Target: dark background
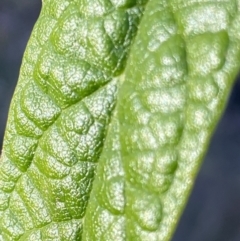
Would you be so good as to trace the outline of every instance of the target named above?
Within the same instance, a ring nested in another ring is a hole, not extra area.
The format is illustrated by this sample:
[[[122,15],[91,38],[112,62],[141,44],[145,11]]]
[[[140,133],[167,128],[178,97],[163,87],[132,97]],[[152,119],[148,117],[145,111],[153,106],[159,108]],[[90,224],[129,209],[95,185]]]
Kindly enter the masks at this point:
[[[204,162],[188,204],[175,234],[173,241],[240,241],[240,153],[239,149],[240,141],[240,81],[237,80],[224,115],[211,142],[210,148]],[[5,126],[10,100],[14,90],[18,76],[22,55],[34,23],[38,17],[41,5],[40,0],[36,1],[32,0],[0,0],[0,148],[2,143],[2,138]]]

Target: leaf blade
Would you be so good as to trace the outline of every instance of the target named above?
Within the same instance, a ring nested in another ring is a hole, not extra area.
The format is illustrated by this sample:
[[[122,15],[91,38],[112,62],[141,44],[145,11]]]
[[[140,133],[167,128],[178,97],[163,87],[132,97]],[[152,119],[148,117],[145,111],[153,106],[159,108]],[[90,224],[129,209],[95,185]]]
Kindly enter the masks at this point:
[[[102,149],[106,131],[115,102],[117,87],[117,78],[124,68],[126,56],[137,26],[143,12],[145,1],[132,1],[120,4],[108,1],[69,1],[45,0],[43,4],[41,15],[35,27],[24,57],[19,80],[10,109],[8,124],[5,137],[0,169],[0,192],[1,196],[0,211],[0,240],[44,240],[48,239],[75,240],[81,240],[82,222],[85,212],[97,161]]]
[[[142,240],[165,241],[170,240],[183,209],[208,146],[212,134],[225,106],[234,79],[239,69],[239,38],[236,29],[239,24],[239,3],[232,1],[218,1],[219,5],[216,7],[216,1],[153,1],[148,3],[135,40],[131,49],[130,55],[119,92],[115,115],[110,126],[105,146],[99,162],[98,171],[93,187],[85,220],[87,228],[84,229],[83,240],[111,240],[114,234],[121,240]],[[109,204],[114,193],[118,204],[123,207],[120,211],[115,209]],[[109,177],[104,173],[114,173]],[[119,170],[119,174],[115,173],[115,169]],[[119,191],[117,196],[116,187]]]

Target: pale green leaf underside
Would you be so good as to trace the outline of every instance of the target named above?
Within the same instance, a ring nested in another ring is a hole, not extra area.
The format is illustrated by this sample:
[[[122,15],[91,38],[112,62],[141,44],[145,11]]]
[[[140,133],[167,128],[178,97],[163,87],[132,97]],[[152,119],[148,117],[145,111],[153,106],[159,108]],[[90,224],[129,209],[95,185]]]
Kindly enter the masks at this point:
[[[168,241],[171,237],[176,224],[183,209],[216,124],[223,110],[234,79],[238,71],[240,56],[240,17],[239,13],[240,2],[232,0],[148,0],[81,0],[44,0],[41,15],[35,27],[24,57],[19,82],[11,106],[0,167],[0,241],[46,241],[50,240],[73,241],[79,240],[88,241],[130,241],[135,240]]]

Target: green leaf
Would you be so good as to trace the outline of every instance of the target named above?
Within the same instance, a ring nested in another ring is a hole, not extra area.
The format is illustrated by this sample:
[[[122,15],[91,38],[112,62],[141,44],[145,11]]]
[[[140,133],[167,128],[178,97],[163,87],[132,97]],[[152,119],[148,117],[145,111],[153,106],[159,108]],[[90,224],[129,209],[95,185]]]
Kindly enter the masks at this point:
[[[180,215],[183,209],[216,124],[222,112],[235,76],[239,67],[240,48],[239,35],[239,5],[234,1],[161,1],[153,0],[148,4],[135,39],[123,78],[123,82],[118,95],[118,101],[102,154],[99,161],[98,171],[94,183],[85,219],[83,233],[83,240],[137,240],[166,241],[170,239]]]
[[[130,0],[85,0],[81,1],[53,0],[44,0],[41,15],[35,27],[24,57],[19,81],[12,101],[1,160],[0,173],[0,240],[39,241],[55,240],[74,241],[78,240],[89,241],[129,241],[134,240],[169,241],[185,204],[212,134],[224,108],[235,77],[239,69],[240,51],[240,2],[231,0],[198,1],[194,0]]]

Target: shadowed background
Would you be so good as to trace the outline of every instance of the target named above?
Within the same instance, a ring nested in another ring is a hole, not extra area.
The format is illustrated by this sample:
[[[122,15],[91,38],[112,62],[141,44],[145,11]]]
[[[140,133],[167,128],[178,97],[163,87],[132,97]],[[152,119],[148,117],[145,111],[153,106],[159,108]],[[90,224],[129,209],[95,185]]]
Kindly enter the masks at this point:
[[[229,104],[212,140],[210,147],[196,182],[194,189],[176,232],[173,241],[240,241],[240,153],[239,149],[240,143],[240,80],[237,80],[229,101]],[[0,148],[2,145],[2,140],[6,122],[9,105],[18,77],[22,57],[25,47],[33,26],[39,14],[41,5],[40,0],[0,0]]]

